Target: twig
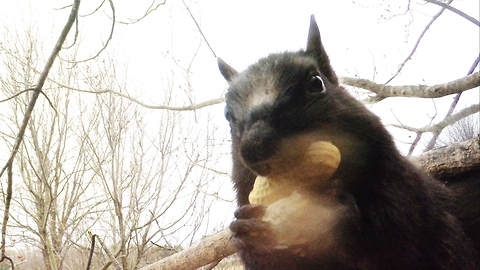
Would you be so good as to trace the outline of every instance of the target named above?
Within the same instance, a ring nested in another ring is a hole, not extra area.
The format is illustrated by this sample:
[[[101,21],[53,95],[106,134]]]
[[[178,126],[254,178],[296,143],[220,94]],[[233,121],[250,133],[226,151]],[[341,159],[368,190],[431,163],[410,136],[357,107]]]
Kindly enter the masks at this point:
[[[130,19],[130,22],[117,21],[117,23],[124,24],[133,24],[137,23],[143,19],[147,16],[152,12],[158,9],[160,6],[165,5],[166,1],[166,0],[161,3],[157,4],[154,8],[152,8],[156,1],[157,0],[154,0],[143,16],[137,19]]]
[[[107,0],[103,0],[93,11],[84,15],[81,15],[81,17],[85,17],[90,16],[94,14],[103,6],[106,1]]]
[[[0,103],[5,102],[12,99],[17,97],[23,93],[30,92],[28,91],[33,91],[36,89],[34,88],[30,88],[21,91],[12,96],[2,100],[0,100]],[[41,94],[45,97],[49,104],[56,113],[58,114],[58,113],[52,102],[48,96],[47,96],[43,90],[40,90]]]
[[[423,37],[429,28],[444,11],[447,8],[443,7],[442,8],[431,20],[425,27],[424,29],[418,38],[413,48],[410,53],[405,59],[399,66],[397,72],[388,80],[383,84],[387,84],[393,80],[401,71],[405,65],[411,58],[419,45]],[[449,0],[448,3],[449,4],[454,0]]]
[[[191,12],[189,8],[184,1],[185,0],[182,0],[182,2],[187,10],[189,12],[190,16],[196,25],[201,35],[205,41],[210,50],[214,56],[216,59],[217,57],[217,56],[213,49],[209,43],[200,27],[195,18]]]
[[[112,12],[112,19],[111,17],[112,23],[109,36],[106,41],[104,45],[102,47],[95,55],[85,59],[81,60],[70,61],[64,59],[64,61],[71,63],[75,66],[76,65],[79,63],[83,63],[94,59],[96,58],[106,49],[113,37],[116,20],[115,22],[115,9],[114,4],[112,0],[109,0],[110,5]]]
[[[407,156],[411,156],[413,153],[413,152],[421,138],[423,133],[416,132],[416,137],[412,143],[409,149],[409,151],[407,155]]]

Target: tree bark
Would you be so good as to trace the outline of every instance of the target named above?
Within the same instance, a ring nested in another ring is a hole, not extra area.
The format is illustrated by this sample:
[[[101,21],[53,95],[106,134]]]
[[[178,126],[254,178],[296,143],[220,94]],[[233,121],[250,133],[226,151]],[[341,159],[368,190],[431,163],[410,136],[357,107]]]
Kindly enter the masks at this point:
[[[338,81],[342,84],[365,89],[374,92],[380,99],[390,97],[407,97],[430,98],[437,98],[471,89],[480,86],[480,72],[475,72],[475,73],[459,79],[449,82],[432,86],[422,85],[406,85],[396,86],[380,84],[365,79],[346,77],[340,77]]]
[[[230,229],[225,229],[215,234],[206,237],[199,242],[186,249],[140,269],[141,270],[165,270],[174,269],[181,270],[196,269],[213,262],[217,262],[226,257],[235,253],[235,249],[229,240],[231,236]]]
[[[433,149],[424,153],[420,156],[411,160],[431,175],[437,179],[445,182],[452,181],[459,181],[465,177],[476,176],[480,178],[480,136],[467,141],[455,143],[447,146]]]

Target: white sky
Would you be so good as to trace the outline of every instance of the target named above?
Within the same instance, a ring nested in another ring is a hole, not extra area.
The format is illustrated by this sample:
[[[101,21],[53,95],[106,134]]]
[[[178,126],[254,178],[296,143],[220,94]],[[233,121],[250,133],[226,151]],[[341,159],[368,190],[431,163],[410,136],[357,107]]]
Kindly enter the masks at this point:
[[[304,48],[306,41],[310,14],[315,14],[326,49],[339,76],[357,76],[383,83],[390,77],[412,48],[419,34],[439,7],[434,5],[412,0],[412,13],[403,14],[407,1],[392,0],[388,1],[373,0],[301,1],[246,0],[242,1],[202,0],[192,1],[186,0],[215,53],[240,71],[267,53]],[[127,66],[131,88],[126,91],[147,103],[158,104],[162,102],[162,84],[170,80],[176,85],[184,85],[184,75],[171,76],[172,70],[179,71],[179,66],[186,68],[196,53],[191,69],[191,83],[194,93],[188,93],[195,103],[223,96],[226,85],[217,68],[216,60],[206,45],[181,1],[167,1],[166,5],[153,12],[138,24],[128,25],[117,24],[111,44],[107,51],[121,66]],[[426,34],[412,60],[408,62],[400,75],[391,84],[435,84],[450,81],[464,76],[479,53],[480,44],[479,27],[446,10]],[[49,53],[70,11],[66,9],[59,11],[54,9],[69,5],[73,0],[19,0],[15,1],[0,1],[0,43],[7,32],[22,31],[29,25],[34,25],[45,39],[45,51]],[[387,123],[397,123],[394,115],[404,124],[419,127],[428,124],[435,111],[432,100],[390,98],[371,108]],[[111,14],[108,2],[93,16],[81,18],[79,27],[82,46],[79,54],[86,57],[96,53],[109,36],[110,22],[107,16]],[[117,19],[125,21],[129,18],[140,18],[152,1],[125,1],[115,1]],[[479,20],[479,0],[456,0],[452,5]],[[446,97],[435,101],[438,116],[434,121],[442,120],[453,97]],[[479,102],[478,88],[464,94],[459,104],[459,108]],[[228,130],[228,126],[223,117],[223,105],[216,105],[210,111],[221,129]],[[101,1],[82,1],[80,15],[89,14]],[[399,142],[410,142],[413,134],[391,129]],[[179,97],[184,103],[172,104],[181,106],[188,103],[186,92],[179,90]],[[404,152],[408,145],[400,143],[399,146]]]
[[[419,1],[412,1],[412,14],[391,16],[405,11],[407,1],[350,1],[346,0],[330,1],[284,1],[233,1],[208,0],[204,1],[186,1],[216,53],[239,71],[268,53],[289,50],[296,50],[305,46],[310,14],[315,14],[326,49],[339,76],[355,76],[385,82],[410,51],[420,32],[439,7]],[[184,67],[189,63],[200,42],[202,43],[191,70],[194,93],[198,101],[219,97],[225,91],[225,84],[217,69],[215,59],[200,36],[193,22],[181,1],[167,1],[167,5],[150,14],[144,21],[134,25],[117,24],[109,52],[120,63],[128,65],[129,77],[146,92],[145,101],[155,97],[158,92],[159,76],[164,76],[174,65],[171,60],[172,55]],[[477,26],[446,10],[441,18],[435,22],[420,45],[412,60],[408,62],[401,75],[394,80],[391,84],[436,84],[459,78],[465,75],[479,51],[479,32]],[[70,9],[59,11],[53,9],[69,5],[72,0],[51,0],[43,1],[22,0],[18,1],[1,1],[0,6],[0,18],[5,28],[19,30],[31,21],[49,37],[56,37]],[[102,45],[109,33],[109,5],[105,4],[95,16],[83,18],[80,23],[81,35],[86,45],[80,55],[90,55]],[[387,107],[396,113],[397,117],[407,124],[412,120],[424,120],[411,125],[423,126],[430,118],[416,109],[432,105],[431,101],[405,111],[405,104],[394,99],[384,101],[379,107]],[[152,1],[115,1],[117,18],[124,21],[140,17]],[[454,6],[478,19],[479,0],[456,0]],[[82,1],[81,14],[88,14],[102,1]],[[461,105],[472,102],[472,98],[462,98]],[[419,102],[409,98],[407,105]],[[385,122],[396,121],[388,117]],[[439,117],[445,113],[439,110]]]

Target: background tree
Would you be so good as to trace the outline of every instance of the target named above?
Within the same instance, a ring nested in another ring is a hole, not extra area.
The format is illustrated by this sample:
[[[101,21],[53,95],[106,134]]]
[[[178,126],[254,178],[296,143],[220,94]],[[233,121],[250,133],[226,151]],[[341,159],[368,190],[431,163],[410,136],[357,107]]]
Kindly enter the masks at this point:
[[[41,252],[45,269],[62,269],[85,268],[90,247],[88,232],[93,232],[102,240],[120,263],[123,269],[133,269],[153,257],[165,256],[183,245],[187,245],[203,234],[209,221],[210,205],[221,196],[218,172],[212,169],[221,157],[211,155],[223,144],[212,136],[218,132],[215,126],[197,127],[177,111],[158,111],[146,121],[146,109],[118,95],[128,91],[126,70],[119,69],[108,55],[83,63],[76,60],[82,45],[78,39],[72,48],[64,52],[40,91],[45,99],[40,99],[28,122],[26,131],[12,170],[13,202],[9,210],[10,221],[7,225],[6,238],[17,243],[37,247]],[[40,72],[43,59],[43,44],[33,28],[25,33],[13,33],[11,40],[1,43],[2,64],[6,72],[2,74],[2,93],[8,99],[2,100],[5,110],[1,113],[3,143],[8,147],[13,147],[13,141],[31,98],[31,88]],[[108,268],[113,259],[102,254],[103,250],[98,248],[91,267]],[[177,100],[172,84],[166,83],[160,93],[165,106]],[[20,266],[26,269],[40,267],[30,252]],[[189,114],[197,121],[208,122],[210,115],[197,112]],[[3,193],[5,202],[9,194]],[[186,90],[190,86],[182,82]],[[9,188],[2,185],[4,191]],[[16,264],[20,262],[12,257]]]

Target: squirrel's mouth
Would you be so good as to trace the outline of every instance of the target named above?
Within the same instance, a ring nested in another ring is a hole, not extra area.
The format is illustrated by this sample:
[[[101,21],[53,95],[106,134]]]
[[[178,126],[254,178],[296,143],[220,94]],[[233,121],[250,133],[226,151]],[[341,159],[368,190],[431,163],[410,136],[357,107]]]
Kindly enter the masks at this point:
[[[305,133],[288,137],[277,141],[269,153],[268,157],[255,160],[242,158],[245,165],[256,174],[260,176],[271,177],[294,178],[296,179],[309,178],[322,175],[328,178],[338,168],[340,161],[340,153],[338,148],[329,141],[325,140],[323,135],[316,133]]]
[[[273,170],[272,167],[271,163],[267,161],[261,161],[263,162],[258,162],[254,164],[245,164],[246,166],[258,176],[266,176],[270,175]]]

